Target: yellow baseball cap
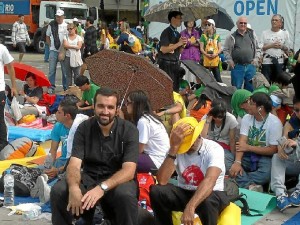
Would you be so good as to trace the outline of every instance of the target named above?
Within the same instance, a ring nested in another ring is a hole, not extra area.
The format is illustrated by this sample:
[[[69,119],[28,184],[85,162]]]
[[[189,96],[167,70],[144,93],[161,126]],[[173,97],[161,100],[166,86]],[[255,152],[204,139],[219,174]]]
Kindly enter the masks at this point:
[[[178,121],[173,125],[173,129],[174,129],[180,124],[188,124],[190,125],[190,129],[185,132],[190,134],[185,136],[181,145],[180,146],[178,151],[177,154],[183,154],[187,152],[189,150],[196,140],[201,133],[203,129],[205,122],[205,120],[203,120],[199,122],[193,117],[184,117]]]

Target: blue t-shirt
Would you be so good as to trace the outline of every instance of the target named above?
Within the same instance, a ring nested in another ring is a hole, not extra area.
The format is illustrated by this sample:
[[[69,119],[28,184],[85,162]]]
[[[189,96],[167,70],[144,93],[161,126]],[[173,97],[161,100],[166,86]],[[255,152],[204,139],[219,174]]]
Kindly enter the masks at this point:
[[[69,132],[70,129],[64,126],[62,123],[58,122],[54,125],[52,132],[51,133],[51,140],[62,143],[62,149],[61,147],[62,154],[60,158],[60,159],[64,160],[68,159],[66,158],[67,152],[67,139]]]

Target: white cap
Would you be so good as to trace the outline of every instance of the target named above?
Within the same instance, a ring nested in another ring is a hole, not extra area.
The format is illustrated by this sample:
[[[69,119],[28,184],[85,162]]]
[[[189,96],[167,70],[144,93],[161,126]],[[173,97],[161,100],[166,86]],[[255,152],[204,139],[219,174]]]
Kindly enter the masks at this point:
[[[78,20],[79,19],[75,18],[74,17],[73,22],[78,22]]]
[[[274,95],[270,95],[270,97],[272,100],[272,105],[275,107],[279,106],[280,104],[281,106],[282,101],[278,96]]]
[[[247,23],[247,27],[248,29],[252,29],[251,24]]]
[[[215,21],[212,19],[208,19],[207,22],[211,24],[213,24],[214,27],[215,25]]]
[[[64,15],[64,11],[60,9],[57,10],[55,15],[58,16],[63,16]]]

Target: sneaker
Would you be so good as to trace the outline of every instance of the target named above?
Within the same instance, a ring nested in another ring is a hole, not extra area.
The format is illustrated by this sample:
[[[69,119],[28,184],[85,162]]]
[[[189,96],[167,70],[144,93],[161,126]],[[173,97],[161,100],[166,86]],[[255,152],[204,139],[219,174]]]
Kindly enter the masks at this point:
[[[285,210],[287,208],[292,206],[290,201],[287,195],[283,194],[283,195],[278,196],[276,202],[277,202],[277,206],[281,212]]]
[[[47,184],[48,176],[43,174],[37,178],[37,182],[36,182],[38,186],[39,191],[38,192],[38,196],[41,203],[47,203],[50,199],[50,195],[51,187]]]
[[[296,190],[291,194],[289,199],[292,205],[295,206],[300,206],[300,190],[298,189]]]
[[[33,188],[31,189],[30,194],[31,197],[35,198],[39,197],[40,185],[38,181],[38,178]],[[46,183],[48,181],[48,177],[47,174],[42,174],[41,177],[42,175]]]
[[[251,184],[248,189],[251,191],[262,192],[263,192],[263,186],[262,185],[252,184]]]

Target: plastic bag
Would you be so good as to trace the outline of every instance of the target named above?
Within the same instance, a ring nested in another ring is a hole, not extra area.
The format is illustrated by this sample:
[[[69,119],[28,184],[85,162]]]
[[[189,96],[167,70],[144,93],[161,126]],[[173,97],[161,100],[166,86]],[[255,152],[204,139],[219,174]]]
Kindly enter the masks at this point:
[[[16,121],[18,121],[22,118],[22,114],[20,108],[19,109],[19,104],[16,98],[17,97],[13,97],[11,104],[11,109],[14,117]]]

